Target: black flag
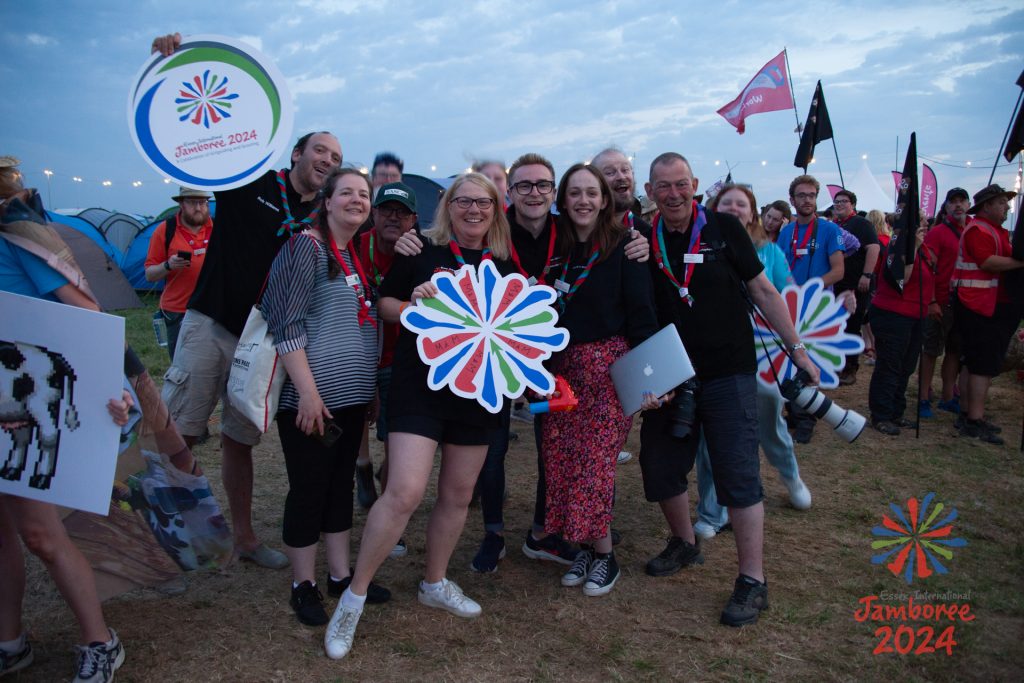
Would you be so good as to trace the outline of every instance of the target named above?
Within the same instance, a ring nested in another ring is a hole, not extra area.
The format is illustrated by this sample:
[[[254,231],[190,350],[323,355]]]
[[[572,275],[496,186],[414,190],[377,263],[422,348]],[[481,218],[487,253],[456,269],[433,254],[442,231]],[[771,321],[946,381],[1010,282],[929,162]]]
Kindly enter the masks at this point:
[[[823,93],[822,86],[819,80],[812,100],[807,120],[804,126],[794,163],[795,166],[806,170],[814,154],[815,146],[824,140],[831,139],[834,135]]]
[[[731,175],[731,171],[729,171],[725,180],[725,184],[732,184],[733,180]]]
[[[905,266],[913,263],[916,249],[916,233],[920,225],[919,190],[916,145],[916,133],[912,133],[900,183],[895,212],[895,219],[893,229],[894,236],[889,244],[884,273],[887,281],[901,294],[904,286]]]
[[[1018,109],[1004,152],[1004,156],[1008,162],[1011,162],[1016,155],[1024,148],[1024,116],[1022,116],[1024,110]],[[1016,84],[1024,90],[1024,71],[1022,71],[1021,76],[1017,79]],[[1021,102],[1019,98],[1018,105]]]

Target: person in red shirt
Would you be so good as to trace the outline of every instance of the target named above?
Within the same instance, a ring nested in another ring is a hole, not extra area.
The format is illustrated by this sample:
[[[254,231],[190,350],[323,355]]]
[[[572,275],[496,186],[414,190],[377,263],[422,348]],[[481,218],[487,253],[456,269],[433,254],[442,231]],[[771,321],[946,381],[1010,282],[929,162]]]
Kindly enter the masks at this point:
[[[983,419],[986,397],[993,378],[1000,373],[1010,339],[1017,327],[1018,317],[1004,274],[1008,271],[1024,268],[1024,260],[1013,258],[1008,231],[1001,226],[1008,216],[1009,202],[1016,194],[993,183],[974,195],[974,205],[967,211],[975,217],[966,225],[960,240],[959,256],[954,269],[953,282],[956,292],[954,320],[961,336],[961,361],[967,373],[966,396],[961,394],[961,413],[956,424],[961,434],[997,444],[1003,443],[996,426]]]
[[[938,357],[945,353],[941,368],[942,386],[942,397],[938,404],[938,408],[955,413],[959,413],[959,402],[954,393],[959,372],[959,338],[954,328],[952,301],[950,295],[950,283],[959,250],[960,236],[965,226],[970,200],[967,191],[961,188],[953,188],[948,192],[940,213],[941,219],[926,236],[924,242],[935,254],[937,259],[934,298],[929,304],[923,328],[923,346],[921,362],[921,375],[926,386],[926,396],[921,403],[921,417],[931,417],[931,380]]]
[[[160,311],[164,318],[167,330],[168,353],[173,362],[179,330],[189,301],[196,286],[205,257],[213,226],[209,210],[210,192],[181,187],[178,195],[171,198],[180,205],[180,210],[155,229],[150,241],[145,266],[145,278],[151,282],[166,281],[160,301]]]

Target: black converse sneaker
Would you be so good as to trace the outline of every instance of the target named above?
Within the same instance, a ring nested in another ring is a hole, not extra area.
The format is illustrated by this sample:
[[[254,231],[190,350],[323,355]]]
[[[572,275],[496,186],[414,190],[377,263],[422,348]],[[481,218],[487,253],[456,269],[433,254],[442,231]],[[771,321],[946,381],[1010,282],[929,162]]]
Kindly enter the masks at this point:
[[[613,552],[603,556],[598,555],[593,562],[583,588],[584,594],[588,596],[600,596],[609,593],[620,576],[620,571]]]
[[[300,622],[307,625],[316,626],[327,624],[329,619],[324,608],[323,597],[316,585],[307,580],[292,588],[290,604]]]
[[[561,582],[563,586],[572,587],[578,586],[582,584],[587,580],[594,557],[592,548],[586,547],[581,547],[576,556],[569,570],[562,577]]]
[[[753,624],[757,622],[761,611],[768,609],[767,584],[741,574],[735,581],[734,590],[726,606],[721,615],[720,622],[725,625],[735,627]]]

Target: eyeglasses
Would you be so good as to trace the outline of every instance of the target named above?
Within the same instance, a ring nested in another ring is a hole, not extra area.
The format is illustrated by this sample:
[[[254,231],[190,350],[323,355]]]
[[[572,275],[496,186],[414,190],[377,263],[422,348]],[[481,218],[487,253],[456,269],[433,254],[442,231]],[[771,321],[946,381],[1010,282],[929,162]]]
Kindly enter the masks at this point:
[[[812,200],[817,198],[817,193],[797,193],[793,195],[795,199],[800,200]]]
[[[519,195],[526,196],[532,193],[535,187],[539,195],[546,195],[551,193],[555,186],[552,181],[543,180],[536,182],[522,181],[515,183],[512,187]]]
[[[404,206],[400,205],[388,207],[384,206],[376,207],[376,210],[381,216],[386,218],[394,216],[400,219],[404,219],[413,215],[413,212]]]
[[[494,200],[488,197],[483,197],[474,199],[469,197],[458,197],[450,200],[450,204],[454,203],[460,208],[465,210],[470,208],[475,203],[478,208],[482,210],[490,209],[494,204]]]
[[[196,206],[203,206],[208,204],[209,200],[205,198],[187,198],[181,200],[182,204]]]

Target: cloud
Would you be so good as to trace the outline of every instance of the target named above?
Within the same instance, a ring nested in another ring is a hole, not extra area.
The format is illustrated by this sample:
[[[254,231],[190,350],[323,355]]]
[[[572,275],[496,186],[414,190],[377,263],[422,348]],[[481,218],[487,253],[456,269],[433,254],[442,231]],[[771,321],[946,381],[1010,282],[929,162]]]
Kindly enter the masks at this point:
[[[328,74],[316,76],[303,75],[288,79],[288,85],[293,95],[308,94],[326,94],[338,91],[344,88],[347,81],[343,78]]]
[[[300,7],[313,10],[314,12],[331,15],[340,13],[347,15],[352,15],[364,9],[382,9],[389,3],[378,0],[299,0],[296,4]]]
[[[34,46],[38,46],[42,47],[57,44],[57,41],[54,37],[46,36],[36,33],[28,33],[25,37],[26,42]]]

